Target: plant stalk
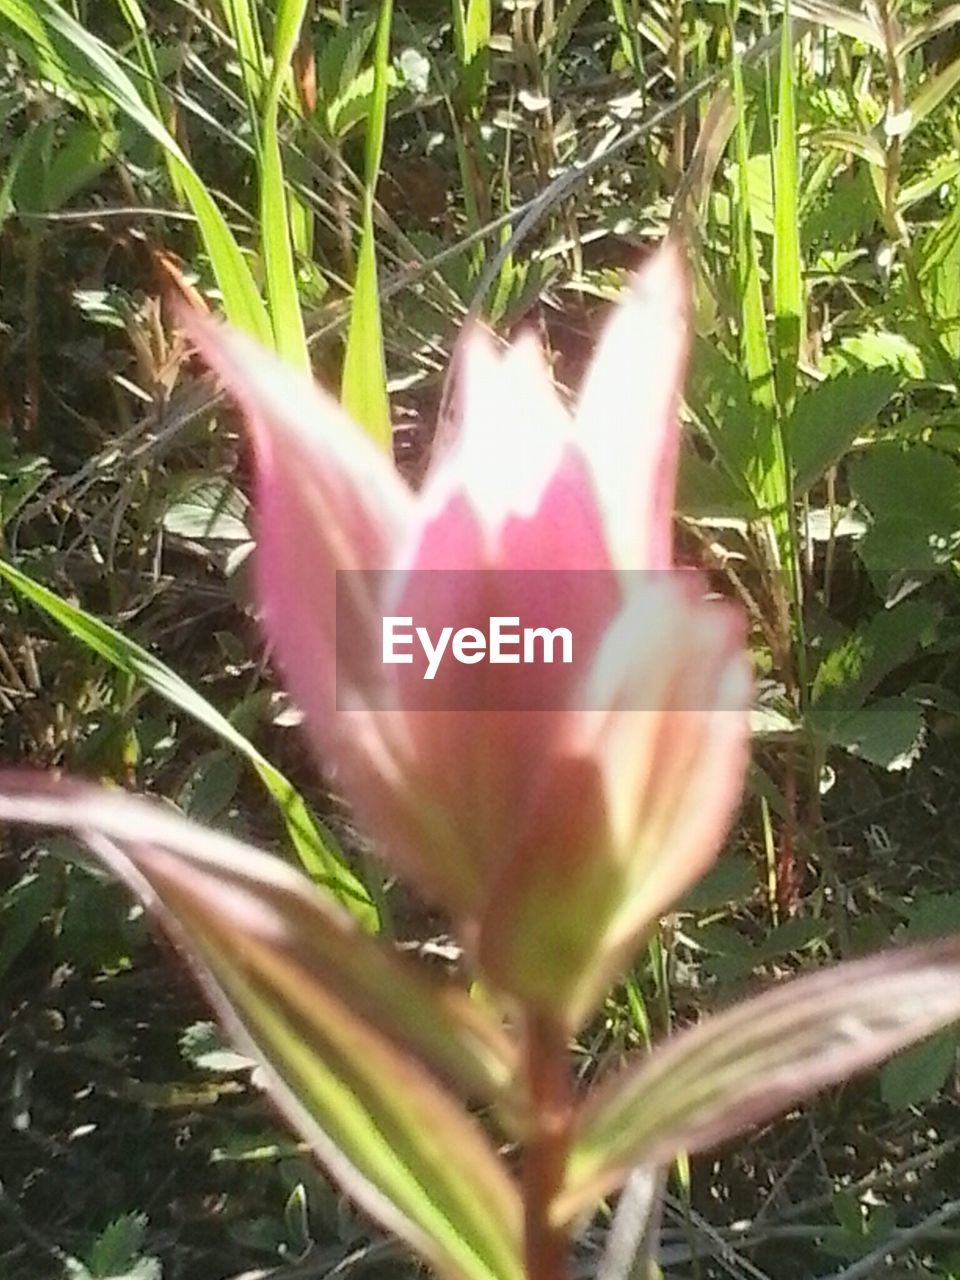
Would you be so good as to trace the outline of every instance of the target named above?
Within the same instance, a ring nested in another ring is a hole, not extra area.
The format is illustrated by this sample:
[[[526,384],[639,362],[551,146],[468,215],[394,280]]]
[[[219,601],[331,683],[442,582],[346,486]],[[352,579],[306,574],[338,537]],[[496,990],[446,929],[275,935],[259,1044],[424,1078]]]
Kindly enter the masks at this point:
[[[523,1163],[524,1245],[527,1280],[567,1280],[568,1239],[566,1230],[553,1225],[550,1220],[551,1205],[562,1186],[569,1147],[573,1100],[565,1031],[553,1018],[531,1011],[526,1020],[525,1054],[527,1082],[535,1127],[525,1146]]]

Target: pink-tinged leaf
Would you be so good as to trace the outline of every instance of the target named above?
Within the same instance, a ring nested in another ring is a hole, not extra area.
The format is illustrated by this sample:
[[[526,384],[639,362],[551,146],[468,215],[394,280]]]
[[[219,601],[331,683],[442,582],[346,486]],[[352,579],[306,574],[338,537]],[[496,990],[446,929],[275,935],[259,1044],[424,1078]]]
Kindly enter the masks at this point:
[[[678,247],[668,242],[634,277],[631,290],[614,310],[587,373],[576,413],[576,427],[581,446],[589,458],[603,502],[614,559],[625,569],[666,569],[672,561],[672,521],[679,441],[678,412],[688,345],[686,280]]]
[[[960,936],[926,946],[887,952],[871,959],[838,965],[821,973],[785,983],[681,1033],[639,1063],[602,1084],[584,1104],[577,1121],[565,1187],[554,1209],[557,1220],[568,1221],[622,1184],[637,1164],[666,1163],[679,1151],[706,1149],[757,1123],[769,1119],[823,1087],[842,1080],[960,1018]]]
[[[70,829],[140,898],[189,963],[222,1022],[242,1051],[262,1064],[261,1073],[273,1101],[348,1193],[445,1276],[458,1280],[521,1280],[519,1195],[492,1146],[440,1077],[482,1097],[508,1097],[513,1071],[512,1052],[498,1028],[456,992],[436,987],[353,925],[346,914],[313,892],[308,882],[280,861],[228,837],[207,831],[154,804],[93,786],[22,773],[2,773],[0,777],[0,820]]]
[[[243,412],[253,440],[256,465],[256,579],[267,632],[276,649],[293,695],[306,714],[307,728],[324,754],[333,736],[337,686],[337,624],[354,635],[369,634],[376,606],[362,588],[374,586],[373,575],[353,572],[348,580],[357,590],[337,596],[337,571],[375,570],[389,565],[394,548],[406,537],[414,516],[413,497],[387,458],[323,390],[242,336],[190,314],[182,317],[187,333]],[[362,684],[368,655],[361,649],[357,678]],[[350,671],[340,670],[341,692],[348,687]]]
[[[742,629],[738,615],[725,606],[703,602],[699,576],[677,572],[632,575],[630,599],[595,651],[579,712],[556,726],[554,742],[542,761],[540,792],[535,793],[492,889],[480,931],[480,962],[492,980],[518,998],[564,1021],[571,1029],[581,1025],[657,919],[703,873],[720,850],[740,798],[746,764],[751,677],[741,646]]]
[[[550,380],[539,346],[529,335],[521,338],[504,358],[499,356],[490,337],[478,328],[467,334],[460,347],[456,421],[443,441],[439,441],[422,492],[422,508],[425,518],[446,505],[451,494],[461,490],[468,494],[471,507],[484,530],[493,534],[511,514],[531,516],[561,456],[570,430],[570,421]]]

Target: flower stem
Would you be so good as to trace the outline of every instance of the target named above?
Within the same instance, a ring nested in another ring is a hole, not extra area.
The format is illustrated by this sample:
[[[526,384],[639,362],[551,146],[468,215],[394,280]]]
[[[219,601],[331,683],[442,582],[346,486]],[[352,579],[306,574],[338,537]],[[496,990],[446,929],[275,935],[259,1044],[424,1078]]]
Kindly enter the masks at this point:
[[[534,1126],[524,1150],[523,1181],[525,1228],[525,1259],[527,1280],[566,1280],[568,1243],[567,1232],[550,1222],[550,1207],[563,1182],[569,1145],[572,1110],[572,1088],[567,1056],[567,1042],[563,1028],[552,1019],[536,1013],[529,1013],[526,1022],[525,1065]]]

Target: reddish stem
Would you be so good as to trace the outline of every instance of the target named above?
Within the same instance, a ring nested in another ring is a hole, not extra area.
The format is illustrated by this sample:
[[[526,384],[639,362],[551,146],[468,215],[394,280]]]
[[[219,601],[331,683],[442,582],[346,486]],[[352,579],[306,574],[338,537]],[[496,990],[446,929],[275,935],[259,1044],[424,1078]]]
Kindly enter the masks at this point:
[[[535,1127],[524,1149],[523,1182],[526,1280],[566,1280],[568,1244],[567,1232],[550,1222],[550,1208],[563,1183],[569,1146],[572,1109],[572,1093],[565,1032],[553,1019],[531,1012],[526,1021],[526,1072]]]

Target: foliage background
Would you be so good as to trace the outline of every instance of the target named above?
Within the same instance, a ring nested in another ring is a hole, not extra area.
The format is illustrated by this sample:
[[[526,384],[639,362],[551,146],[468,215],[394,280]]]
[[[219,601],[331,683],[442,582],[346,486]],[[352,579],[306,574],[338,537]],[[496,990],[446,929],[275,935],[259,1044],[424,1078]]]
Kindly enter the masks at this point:
[[[584,1076],[751,985],[889,942],[957,931],[960,910],[956,854],[957,594],[960,313],[960,5],[919,3],[710,4],[702,0],[424,0],[406,5],[235,0],[0,0],[0,544],[0,742],[5,757],[82,772],[172,798],[191,815],[243,833],[299,862],[375,926],[455,966],[449,941],[387,881],[336,795],[317,782],[254,634],[248,591],[247,468],[235,423],[179,338],[164,301],[172,284],[318,372],[416,483],[436,421],[449,411],[445,373],[460,326],[480,314],[502,333],[533,324],[548,343],[559,383],[575,388],[607,297],[668,228],[683,234],[695,269],[697,337],[688,387],[681,499],[682,547],[749,610],[760,686],[752,789],[730,851],[650,947],[578,1050]],[[221,1046],[190,991],[116,891],[78,863],[69,842],[5,840],[0,956],[4,1003],[0,1258],[9,1277],[321,1276],[405,1267],[272,1124],[243,1061]],[[949,1032],[713,1158],[674,1170],[662,1259],[668,1275],[792,1277],[893,1274],[957,1276],[956,1033]],[[602,1218],[579,1245],[585,1269],[598,1257]]]

